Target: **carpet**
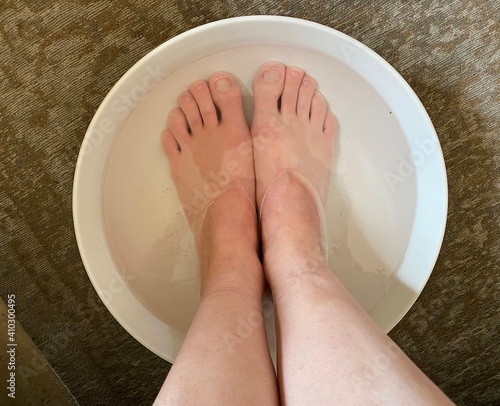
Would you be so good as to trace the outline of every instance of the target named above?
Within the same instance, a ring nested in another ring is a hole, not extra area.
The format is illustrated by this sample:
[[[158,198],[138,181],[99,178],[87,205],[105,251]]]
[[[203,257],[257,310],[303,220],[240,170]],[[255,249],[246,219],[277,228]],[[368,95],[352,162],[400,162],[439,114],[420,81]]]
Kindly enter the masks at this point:
[[[390,334],[415,363],[458,405],[500,405],[500,332],[499,129],[499,1],[405,1],[384,0],[376,2],[333,0],[236,0],[232,2],[136,0],[69,1],[3,0],[0,6],[0,296],[6,303],[8,294],[16,294],[16,318],[79,405],[151,405],[171,366],[138,343],[117,323],[99,299],[82,265],[73,230],[71,205],[74,169],[85,130],[102,100],[119,78],[140,58],[170,38],[205,23],[231,17],[249,15],[283,15],[314,21],[344,32],[372,48],[398,70],[416,92],[434,123],[445,156],[449,185],[449,212],[447,229],[442,250],[430,280],[415,305]],[[40,371],[40,363],[25,361],[25,384]]]

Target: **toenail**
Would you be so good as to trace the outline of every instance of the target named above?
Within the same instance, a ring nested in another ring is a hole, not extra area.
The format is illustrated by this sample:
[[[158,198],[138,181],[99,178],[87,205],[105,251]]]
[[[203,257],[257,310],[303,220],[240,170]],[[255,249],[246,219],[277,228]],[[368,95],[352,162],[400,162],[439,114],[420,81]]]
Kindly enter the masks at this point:
[[[301,71],[297,68],[292,68],[291,71],[291,76],[293,77],[297,77],[299,76]]]
[[[230,80],[226,77],[224,76],[217,79],[216,79],[215,83],[215,87],[218,92],[226,92],[230,90],[232,86]]]
[[[190,96],[192,95],[187,94],[184,97],[184,101],[187,103],[189,103],[194,99]]]
[[[264,79],[269,82],[275,82],[280,80],[281,78],[281,72],[279,69],[273,68],[272,69],[268,69],[264,71]]]
[[[204,83],[199,83],[199,84],[195,86],[197,87],[195,87],[197,91],[199,91],[203,90],[204,85],[202,84]]]
[[[309,87],[312,83],[312,81],[310,79],[306,78],[304,78],[302,84],[304,85],[302,86]]]

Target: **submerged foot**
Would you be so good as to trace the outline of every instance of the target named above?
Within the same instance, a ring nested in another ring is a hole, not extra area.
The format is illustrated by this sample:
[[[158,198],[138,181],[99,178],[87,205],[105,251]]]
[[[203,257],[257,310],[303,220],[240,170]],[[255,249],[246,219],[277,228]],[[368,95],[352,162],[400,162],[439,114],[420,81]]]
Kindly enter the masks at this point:
[[[267,262],[274,252],[282,256],[287,248],[293,256],[298,251],[317,252],[321,245],[321,231],[317,205],[323,205],[326,199],[329,185],[335,126],[333,115],[329,112],[324,98],[316,89],[316,81],[299,68],[287,67],[275,62],[268,62],[259,70],[253,84],[255,103],[254,114],[251,131],[254,153],[257,204],[260,208],[264,257]]]
[[[219,72],[212,75],[207,82],[203,80],[195,82],[178,97],[178,108],[173,109],[168,115],[168,129],[162,133],[162,143],[169,160],[173,179],[187,219],[195,235],[201,267],[202,279],[202,297],[220,288],[240,288],[239,272],[222,273],[220,263],[225,263],[224,269],[247,257],[254,260],[258,247],[255,202],[255,183],[252,150],[247,148],[251,142],[250,135],[243,111],[241,91],[235,78],[227,72]],[[249,276],[245,284],[262,284],[260,275]]]

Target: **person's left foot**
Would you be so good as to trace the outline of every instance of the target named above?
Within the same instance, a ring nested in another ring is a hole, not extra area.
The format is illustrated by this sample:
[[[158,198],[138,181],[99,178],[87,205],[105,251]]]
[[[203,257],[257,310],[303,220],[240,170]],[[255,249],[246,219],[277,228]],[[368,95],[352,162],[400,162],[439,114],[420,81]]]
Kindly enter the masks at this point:
[[[228,273],[226,268],[241,268],[241,260],[258,261],[258,241],[255,202],[255,181],[250,133],[244,116],[241,92],[235,78],[227,72],[219,72],[212,75],[207,82],[202,80],[193,83],[178,99],[179,108],[174,109],[169,113],[167,130],[162,133],[162,143],[170,162],[171,174],[187,218],[196,238],[201,267],[202,287],[202,296],[222,288],[240,288],[241,283],[252,287],[263,284],[263,275],[242,275],[234,270]]]

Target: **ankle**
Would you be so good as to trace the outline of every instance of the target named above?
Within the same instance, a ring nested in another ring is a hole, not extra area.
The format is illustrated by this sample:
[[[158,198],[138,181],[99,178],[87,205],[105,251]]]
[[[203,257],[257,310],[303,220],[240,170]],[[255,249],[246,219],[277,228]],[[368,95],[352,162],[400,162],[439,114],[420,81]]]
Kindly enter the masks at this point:
[[[242,244],[232,243],[230,239],[228,243],[230,250],[225,248],[215,249],[213,253],[206,255],[206,260],[200,259],[201,285],[201,295],[202,299],[206,297],[217,293],[234,294],[261,300],[265,279],[260,259],[258,255],[257,249],[249,244]]]
[[[256,254],[248,256],[237,256],[219,257],[213,260],[211,264],[201,269],[201,298],[204,299],[209,296],[218,295],[234,295],[261,301],[262,297],[265,281],[262,265]]]
[[[200,229],[197,241],[201,275],[201,294],[202,298],[215,293],[234,293],[254,297],[261,297],[264,283],[264,277],[259,256],[259,247],[257,217],[255,207],[247,196],[245,192],[238,188],[232,188],[227,190],[208,207]]]
[[[279,257],[302,255],[306,256],[312,253],[321,253],[322,247],[321,224],[316,203],[307,187],[296,177],[292,173],[286,172],[274,183],[268,192],[261,208],[261,227],[264,252],[275,253]]]
[[[197,239],[198,252],[201,262],[209,265],[219,258],[236,258],[257,255],[259,248],[257,218],[256,210],[254,205],[243,191],[238,188],[230,188],[214,200],[207,209],[202,223],[198,231]]]

